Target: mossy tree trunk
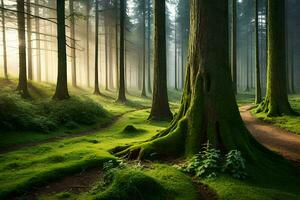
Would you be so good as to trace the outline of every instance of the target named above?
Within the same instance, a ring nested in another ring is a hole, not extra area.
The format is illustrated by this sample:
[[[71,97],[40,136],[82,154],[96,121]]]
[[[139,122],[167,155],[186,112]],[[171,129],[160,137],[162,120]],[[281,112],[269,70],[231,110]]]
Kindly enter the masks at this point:
[[[8,75],[7,58],[7,53],[6,36],[6,30],[5,17],[5,13],[4,9],[1,9],[2,28],[2,35],[3,51],[3,61],[4,71],[4,75],[5,79],[8,79]],[[1,0],[1,7],[4,8],[4,0]]]
[[[291,107],[288,100],[287,88],[286,65],[285,24],[285,0],[269,0],[268,3],[268,58],[267,81],[267,92],[265,100],[261,103],[257,110],[259,112],[264,112],[268,114],[268,116],[278,116],[284,114],[290,115],[295,113]]]
[[[255,160],[262,155],[260,152],[266,151],[260,144],[256,142],[245,127],[240,115],[233,88],[229,63],[229,55],[228,26],[228,1],[210,0],[191,0],[191,25],[189,47],[189,53],[187,65],[186,81],[180,110],[168,128],[147,142],[129,147],[115,149],[117,156],[126,156],[130,159],[148,159],[177,157],[184,155],[189,156],[199,152],[205,143],[209,142],[224,153],[234,149],[240,150],[247,159],[251,160]]]
[[[258,0],[255,0],[255,56],[256,74],[256,89],[255,104],[257,104],[261,103],[262,99],[261,84],[260,74],[259,49],[259,23],[258,14],[259,16],[258,10],[259,6],[258,4]]]
[[[168,101],[167,82],[167,78],[166,55],[166,27],[165,8],[166,4],[164,0],[154,0],[154,16],[155,14],[154,21],[155,30],[154,43],[154,81],[152,107],[149,119],[158,120],[167,120],[172,119],[172,114],[170,110]]]
[[[99,82],[99,1],[97,0],[95,2],[95,71],[94,90],[94,94],[96,95],[100,95]]]
[[[119,84],[117,101],[122,103],[126,102],[126,98],[125,79],[125,26],[126,8],[126,0],[120,0],[120,18],[119,16],[120,22],[120,42],[119,65],[120,68],[119,73]]]
[[[58,0],[56,1],[57,9],[57,31],[58,51],[58,70],[57,81],[56,90],[53,99],[60,100],[68,99],[69,97],[68,87],[67,78],[67,64],[66,45],[66,41],[65,20],[65,1]]]
[[[17,3],[17,9],[18,11],[17,16],[18,28],[19,56],[19,81],[17,89],[20,93],[23,98],[29,98],[30,96],[28,90],[27,83],[27,79],[26,50],[25,21],[25,10],[24,6],[25,6],[24,0],[18,0]]]

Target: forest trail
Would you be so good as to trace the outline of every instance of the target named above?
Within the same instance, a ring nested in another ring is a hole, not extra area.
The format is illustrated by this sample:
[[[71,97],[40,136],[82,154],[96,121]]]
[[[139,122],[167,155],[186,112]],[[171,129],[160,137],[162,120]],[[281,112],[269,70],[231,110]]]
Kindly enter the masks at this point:
[[[255,138],[261,143],[268,148],[272,150],[293,161],[300,162],[300,136],[283,129],[262,121],[253,116],[250,111],[253,107],[253,104],[240,107],[240,112],[243,120],[248,129]]]

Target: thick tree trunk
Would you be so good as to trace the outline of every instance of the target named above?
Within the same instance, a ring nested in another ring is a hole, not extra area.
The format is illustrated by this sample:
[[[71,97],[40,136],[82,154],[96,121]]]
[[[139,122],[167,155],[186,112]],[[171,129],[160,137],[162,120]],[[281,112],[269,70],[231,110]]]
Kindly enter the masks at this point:
[[[258,0],[255,0],[255,56],[256,74],[256,89],[255,104],[257,104],[261,103],[262,99],[261,89],[260,72],[260,64],[259,59],[260,61],[259,54],[259,31],[258,12]]]
[[[231,71],[232,75],[233,86],[235,94],[237,94],[237,49],[236,51],[237,45],[237,41],[236,43],[237,37],[237,0],[232,0],[232,28],[231,41],[232,45],[231,46],[232,50],[231,55],[231,62],[232,68],[231,66],[232,73]]]
[[[31,4],[30,0],[28,0],[26,1],[27,5],[27,14],[28,12],[27,19],[27,49],[28,57],[27,55],[28,61],[28,78],[29,80],[33,80],[33,69],[32,52],[32,34],[31,19],[31,15],[30,17],[31,11]]]
[[[154,3],[155,22],[154,55],[154,79],[153,96],[152,107],[151,112],[149,118],[151,120],[168,120],[172,119],[172,114],[170,110],[168,100],[167,81],[167,77],[166,54],[166,24],[165,13],[165,1],[155,0]]]
[[[183,155],[192,155],[201,151],[202,145],[208,142],[225,153],[235,149],[240,150],[248,161],[253,161],[265,159],[267,150],[254,140],[246,128],[240,116],[233,89],[229,63],[228,19],[228,1],[210,0],[191,0],[191,25],[189,51],[186,79],[181,108],[175,118],[167,129],[145,143],[125,148],[120,147],[115,150],[119,156],[126,156],[131,159],[137,158],[142,159],[166,158],[175,157]],[[274,154],[267,154],[269,159],[273,155]]]
[[[41,82],[41,53],[40,40],[41,42],[40,33],[40,22],[39,18],[35,18],[36,33],[36,61],[37,81]],[[35,15],[37,16],[41,15],[39,13],[39,0],[35,0]]]
[[[90,11],[91,9],[90,0],[87,0],[86,3],[86,35],[87,33],[86,38],[86,49],[87,47],[86,56],[86,83],[88,88],[90,85],[90,55],[89,57],[90,51],[89,52],[90,45],[90,41],[89,36],[90,32],[89,28],[90,22]]]
[[[268,3],[268,24],[269,22],[268,31],[268,58],[267,81],[267,92],[266,97],[263,103],[258,107],[257,112],[264,112],[268,114],[268,116],[276,116],[284,114],[290,115],[295,113],[291,107],[288,100],[287,89],[286,64],[286,56],[285,33],[285,0],[269,0]]]
[[[100,95],[99,82],[99,48],[99,1],[97,0],[95,2],[95,72],[94,89],[94,94],[96,95]]]
[[[125,79],[125,26],[126,8],[126,0],[120,0],[120,50],[119,57],[120,61],[119,62],[120,67],[119,74],[119,84],[117,101],[122,103],[126,102],[126,98]]]
[[[17,16],[18,28],[19,56],[19,81],[17,89],[20,93],[23,98],[29,98],[30,96],[28,91],[27,82],[27,76],[26,57],[26,47],[25,18],[25,5],[24,0],[18,0],[17,3],[17,9],[18,11]]]
[[[4,78],[7,79],[8,79],[8,73],[7,58],[7,54],[6,37],[6,30],[5,17],[5,13],[4,9],[1,9],[2,27],[2,34],[3,50],[3,60],[4,74]],[[4,0],[1,0],[1,7],[4,8]]]
[[[57,39],[58,45],[57,43],[58,51],[58,70],[57,81],[56,90],[53,99],[57,100],[61,100],[68,99],[69,97],[68,87],[67,78],[67,65],[66,44],[66,40],[65,19],[65,1],[57,0],[56,0],[57,10]]]
[[[76,65],[76,44],[75,27],[75,17],[74,8],[74,4],[73,0],[69,0],[70,19],[70,34],[71,42],[70,40],[71,52],[71,57],[72,75],[72,86],[75,87],[77,86],[77,82]]]
[[[145,0],[142,0],[143,9],[142,14],[142,47],[142,80],[142,89],[141,96],[143,97],[147,97],[146,88],[146,46],[145,39],[146,31],[145,33],[146,17],[146,12],[145,14],[146,8],[146,4]]]

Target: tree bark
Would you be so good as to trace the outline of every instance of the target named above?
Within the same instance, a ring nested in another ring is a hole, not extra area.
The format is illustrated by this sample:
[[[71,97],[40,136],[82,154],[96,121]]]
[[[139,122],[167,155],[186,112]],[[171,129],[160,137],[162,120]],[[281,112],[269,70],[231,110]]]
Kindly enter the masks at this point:
[[[262,99],[261,88],[260,74],[259,49],[259,32],[258,11],[259,6],[258,5],[258,0],[255,0],[255,56],[256,74],[256,90],[255,103],[256,105],[261,103]]]
[[[148,40],[147,38],[148,45],[147,43],[148,51],[147,49],[148,61],[148,78],[147,77],[148,82],[147,87],[148,85],[148,91],[151,95],[152,91],[152,87],[151,76],[151,7],[150,0],[147,0],[147,31]]]
[[[145,0],[142,0],[143,9],[142,14],[142,55],[143,53],[142,58],[142,89],[141,96],[143,97],[147,97],[146,88],[146,46],[145,39],[146,31],[145,33],[146,17],[146,4]]]
[[[32,52],[32,31],[31,22],[31,18],[30,13],[31,15],[31,4],[30,0],[27,0],[27,14],[28,12],[27,19],[27,44],[28,62],[28,78],[29,80],[33,80],[33,69]]]
[[[151,120],[168,120],[172,119],[172,114],[170,110],[168,100],[167,81],[167,77],[166,54],[166,31],[165,6],[165,1],[155,0],[154,3],[155,26],[154,51],[154,81],[153,94],[152,107],[151,112],[149,118]]]
[[[177,21],[176,13],[175,15],[175,19],[174,34],[175,32],[174,37],[174,41],[175,49],[174,47],[175,57],[175,67],[174,65],[175,70],[174,74],[175,78],[174,81],[175,90],[178,90],[178,78],[177,80],[178,76],[178,54],[177,39],[177,24],[176,19]]]
[[[4,78],[7,79],[8,79],[8,73],[7,58],[7,54],[6,37],[6,30],[5,17],[5,13],[4,9],[1,9],[2,25],[2,34],[3,50],[3,58],[4,74]],[[4,8],[4,0],[1,0],[1,7]]]
[[[57,43],[58,51],[58,69],[57,82],[55,94],[54,93],[53,99],[58,100],[64,100],[69,98],[68,86],[67,79],[67,65],[66,44],[66,40],[65,19],[65,1],[57,0],[56,0],[57,10],[57,39],[58,45]]]
[[[99,1],[97,0],[95,2],[95,71],[94,94],[96,95],[100,95],[99,82],[99,48]]]
[[[292,109],[288,100],[287,88],[286,65],[286,60],[285,19],[285,0],[268,0],[268,24],[269,22],[268,31],[268,58],[267,81],[267,93],[264,102],[258,107],[257,112],[264,112],[268,114],[268,116],[279,116],[283,114],[290,115],[296,114]]]
[[[90,41],[89,36],[90,32],[89,28],[90,18],[90,11],[91,9],[90,0],[87,0],[86,3],[86,35],[87,33],[86,38],[86,49],[87,47],[86,56],[86,75],[87,87],[91,86],[90,85],[90,58],[89,56],[90,52],[89,50],[90,46]]]
[[[27,82],[27,76],[26,57],[26,47],[25,18],[25,5],[24,0],[18,0],[17,3],[17,9],[18,11],[17,16],[18,28],[19,56],[19,81],[17,89],[20,93],[23,98],[29,98],[30,96],[28,91]]]
[[[122,103],[126,102],[126,98],[125,79],[125,26],[126,8],[126,0],[120,0],[120,18],[119,16],[120,22],[120,44],[119,63],[120,67],[119,74],[119,84],[117,101]]]
[[[70,40],[71,52],[71,57],[72,75],[72,86],[75,87],[77,86],[77,82],[76,65],[76,44],[75,27],[75,17],[74,8],[74,4],[73,0],[69,0],[70,19],[70,34],[71,42]]]

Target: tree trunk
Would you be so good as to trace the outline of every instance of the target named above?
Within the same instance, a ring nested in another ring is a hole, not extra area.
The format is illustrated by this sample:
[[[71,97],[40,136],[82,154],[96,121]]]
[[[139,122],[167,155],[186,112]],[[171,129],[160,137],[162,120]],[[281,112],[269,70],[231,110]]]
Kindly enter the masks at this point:
[[[122,103],[126,102],[126,98],[125,79],[125,26],[126,8],[126,0],[120,0],[120,18],[119,16],[120,22],[120,53],[119,59],[120,59],[119,63],[120,67],[119,76],[119,84],[117,101]]]
[[[118,5],[118,1],[120,0],[115,0],[115,16],[116,14],[115,19],[115,47],[116,45],[115,50],[116,66],[115,70],[116,68],[116,88],[119,88],[119,33],[118,35],[119,28],[118,30],[119,23],[118,25],[119,21]]]
[[[77,86],[77,82],[76,65],[76,44],[75,27],[75,17],[74,8],[74,4],[73,0],[69,0],[70,19],[70,34],[71,42],[70,40],[71,52],[71,57],[72,75],[72,86],[75,87]]]
[[[65,1],[57,0],[56,0],[57,10],[57,39],[58,45],[57,43],[58,51],[58,70],[57,81],[56,90],[53,99],[57,100],[61,100],[68,99],[69,97],[68,87],[67,80],[67,65],[66,44],[66,40],[65,19]]]
[[[291,56],[291,61],[290,65],[291,65],[290,73],[290,77],[291,91],[292,94],[295,94],[295,90],[294,75],[294,71],[295,65],[294,67],[295,60],[294,62],[295,54],[294,56],[295,51],[294,40],[294,36],[292,33],[291,42],[291,52],[290,50]]]
[[[6,37],[6,30],[5,17],[5,13],[4,9],[1,9],[2,25],[2,34],[3,50],[3,61],[4,71],[4,75],[5,79],[8,79],[8,73],[7,60]],[[4,8],[4,0],[1,0],[1,7]]]
[[[36,33],[36,63],[37,77],[37,81],[40,82],[41,80],[41,53],[40,40],[41,42],[40,35],[40,23],[39,18],[35,18]],[[38,16],[39,16],[39,0],[35,0],[35,15]]]
[[[151,95],[152,91],[152,87],[151,76],[151,7],[150,0],[146,0],[147,2],[147,24],[147,32],[148,40],[147,38],[148,45],[147,43],[148,51],[147,49],[148,61],[148,79],[147,77],[148,82],[147,87],[148,85],[148,91]]]
[[[108,64],[108,35],[109,35],[108,31],[109,27],[108,27],[109,25],[108,20],[109,16],[107,16],[107,13],[104,13],[105,17],[104,15],[104,21],[105,37],[105,89],[107,92],[108,88],[108,67],[109,69]]]
[[[258,107],[257,112],[264,112],[268,114],[268,116],[278,116],[284,114],[288,115],[295,114],[288,101],[287,88],[286,65],[285,23],[285,0],[269,0],[268,3],[268,24],[269,22],[268,31],[268,58],[267,81],[267,92],[266,97],[263,103]]]
[[[262,100],[261,87],[260,74],[260,70],[259,53],[259,31],[258,12],[258,0],[255,0],[255,46],[255,56],[256,74],[256,91],[255,104],[260,104]]]
[[[236,43],[237,37],[237,3],[236,1],[238,0],[232,0],[232,30],[231,39],[232,45],[231,62],[232,68],[231,66],[232,72],[232,76],[233,86],[235,94],[237,94],[237,49],[236,51],[237,45],[237,41]]]
[[[90,52],[89,50],[90,46],[90,41],[89,36],[90,32],[89,28],[90,18],[90,11],[91,9],[90,0],[87,0],[86,3],[86,35],[87,33],[86,38],[86,49],[87,47],[86,56],[86,75],[87,87],[91,86],[90,85],[90,58],[89,56]]]
[[[142,80],[142,89],[141,96],[143,97],[147,97],[146,88],[146,46],[145,39],[146,31],[145,33],[146,17],[146,4],[145,0],[142,0],[143,9],[142,14],[142,47]]]
[[[166,32],[165,5],[165,1],[155,0],[154,6],[155,20],[154,56],[154,79],[153,96],[152,107],[151,112],[149,118],[151,120],[168,120],[172,119],[172,114],[170,110],[168,100],[167,81],[166,52]]]
[[[29,98],[30,96],[28,91],[27,82],[27,76],[26,57],[26,47],[25,18],[25,5],[24,0],[18,0],[17,3],[17,9],[18,11],[17,16],[18,28],[19,56],[19,81],[17,89],[20,93],[23,98]]]
[[[100,95],[99,82],[99,60],[98,62],[99,54],[99,1],[97,0],[95,2],[95,73],[94,94],[96,95]]]
[[[175,19],[174,34],[175,32],[174,37],[174,41],[175,49],[174,47],[175,57],[175,64],[174,68],[175,68],[174,72],[175,70],[174,74],[175,78],[174,80],[175,84],[174,86],[175,90],[178,90],[178,79],[177,81],[178,75],[178,71],[177,73],[178,67],[178,54],[177,39],[177,24],[176,19],[177,21],[176,13],[175,15]]]
[[[191,25],[189,51],[186,79],[181,108],[175,118],[167,129],[152,139],[140,145],[136,145],[125,149],[120,147],[116,151],[118,156],[126,156],[131,159],[148,159],[177,157],[183,155],[193,155],[200,152],[204,144],[208,142],[216,148],[220,149],[222,153],[226,153],[231,150],[240,150],[248,162],[254,162],[268,158],[272,160],[275,156],[259,144],[250,134],[247,130],[241,118],[233,90],[232,82],[229,64],[228,17],[228,1],[210,0],[191,0]]]

